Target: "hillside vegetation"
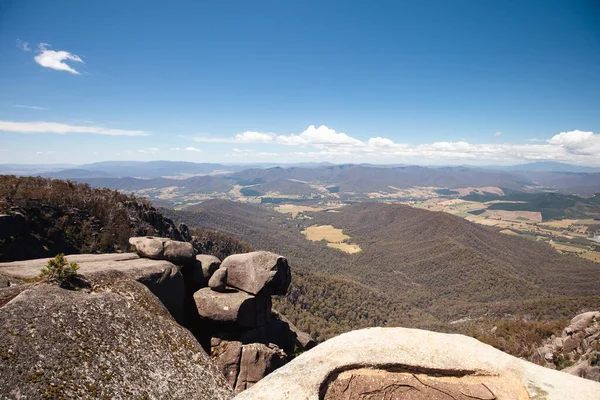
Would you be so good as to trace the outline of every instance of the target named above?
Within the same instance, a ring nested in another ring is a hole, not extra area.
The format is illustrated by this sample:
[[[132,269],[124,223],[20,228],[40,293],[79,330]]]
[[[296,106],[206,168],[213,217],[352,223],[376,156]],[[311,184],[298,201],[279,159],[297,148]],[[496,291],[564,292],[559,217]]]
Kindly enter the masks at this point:
[[[407,206],[375,203],[362,203],[346,207],[335,213],[307,212],[312,219],[293,219],[262,206],[211,199],[183,211],[163,210],[170,218],[206,229],[216,229],[245,241],[254,247],[285,254],[296,271],[289,296],[276,302],[277,306],[298,325],[323,339],[344,331],[365,326],[406,326],[474,334],[485,337],[495,322],[522,318],[530,320],[562,321],[580,310],[600,307],[600,265],[572,256],[559,254],[546,244],[536,243],[502,234],[493,228],[476,225],[455,216],[415,209]],[[354,254],[347,254],[327,246],[326,242],[313,242],[306,239],[300,232],[312,224],[331,225],[344,231],[364,251]]]
[[[1,217],[0,242],[0,261],[10,261],[54,256],[60,253],[99,253],[129,250],[128,238],[132,236],[156,235],[180,239],[181,234],[171,220],[163,217],[148,201],[107,189],[93,189],[89,185],[37,177],[20,177],[0,175],[0,213],[5,214]]]

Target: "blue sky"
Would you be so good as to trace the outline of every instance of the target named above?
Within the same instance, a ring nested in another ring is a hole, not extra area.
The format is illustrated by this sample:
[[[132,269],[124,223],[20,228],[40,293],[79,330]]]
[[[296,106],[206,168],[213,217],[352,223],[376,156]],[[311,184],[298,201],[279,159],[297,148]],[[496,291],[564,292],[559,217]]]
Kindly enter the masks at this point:
[[[508,164],[547,159],[600,166],[600,4],[596,1],[280,1],[26,1],[8,0],[0,3],[0,163],[79,163],[107,160],[181,160],[201,162],[286,162],[311,161],[440,164]]]

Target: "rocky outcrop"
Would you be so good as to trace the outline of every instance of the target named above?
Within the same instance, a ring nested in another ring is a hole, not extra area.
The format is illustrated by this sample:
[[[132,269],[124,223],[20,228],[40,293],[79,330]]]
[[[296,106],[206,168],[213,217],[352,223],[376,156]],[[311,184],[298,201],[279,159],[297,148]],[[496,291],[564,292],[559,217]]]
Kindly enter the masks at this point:
[[[173,240],[165,238],[147,236],[149,237],[133,237],[129,239],[129,243],[136,248],[137,253],[142,257],[160,260],[165,260],[180,265],[193,264],[197,262],[195,251],[191,243]]]
[[[143,259],[134,253],[119,253],[94,255],[87,254],[67,256],[69,262],[75,262],[80,266],[78,273],[84,277],[93,286],[100,288],[109,287],[115,282],[121,280],[136,280],[146,285],[161,301],[179,323],[184,324],[184,314],[185,292],[183,278],[177,266],[167,261]],[[51,258],[0,263],[0,273],[22,280],[34,280],[38,277],[41,270]]]
[[[0,390],[0,395],[16,388],[16,397],[31,394],[30,389],[58,397],[93,397],[204,398],[227,398],[231,391],[240,392],[287,362],[292,356],[315,345],[308,334],[299,331],[280,314],[272,310],[271,293],[285,293],[289,284],[290,269],[285,258],[271,253],[257,252],[221,262],[215,256],[195,255],[188,243],[153,237],[137,237],[130,240],[138,253],[87,255],[68,255],[67,260],[79,264],[79,278],[84,285],[80,291],[70,291],[46,284],[35,283],[41,270],[50,259],[29,260],[0,264],[0,308],[10,313],[9,332],[22,332],[24,328],[16,322],[17,312],[31,312],[22,308],[23,304],[37,304],[41,311],[22,323],[31,325],[38,336],[32,342],[45,361],[32,373],[37,386],[21,388],[18,381],[33,360],[35,351],[25,352],[17,371]],[[105,364],[85,366],[85,378],[64,379],[78,360],[69,361],[59,368],[60,359],[74,353],[90,360],[100,357]],[[35,343],[43,337],[68,344],[59,347],[65,354]],[[28,345],[16,339],[0,348],[9,360],[13,350]],[[236,269],[236,284],[252,291],[247,292],[229,285],[228,263]],[[152,373],[164,376],[165,383],[144,384]],[[99,375],[109,364],[110,382],[104,382]],[[177,380],[194,381],[177,389],[171,388]],[[51,332],[58,318],[64,318],[59,332]],[[127,360],[131,357],[136,358],[131,370],[127,371]],[[46,308],[40,306],[45,297],[52,297]],[[211,353],[216,366],[211,363],[202,349]],[[194,389],[206,392],[199,397],[193,394]],[[174,349],[178,340],[185,349]],[[74,319],[78,321],[68,328],[69,321]],[[216,390],[219,385],[227,386],[222,391]],[[88,313],[99,314],[88,318]],[[156,326],[150,321],[156,318]]]
[[[284,257],[270,252],[262,251],[257,251],[229,256],[223,262],[221,268],[227,268],[228,272],[227,284],[230,286],[254,295],[261,293],[265,295],[285,295],[290,284],[291,280],[291,272],[287,261]]]
[[[183,290],[183,282],[177,267],[167,261],[142,259],[135,254],[67,256],[70,262],[77,262],[80,266],[79,272],[88,286],[80,290],[66,290],[52,284],[40,283],[26,284],[21,282],[34,280],[47,260],[34,260],[0,265],[0,273],[14,281],[11,287],[22,287],[21,292],[0,307],[0,398],[70,398],[229,399],[233,395],[225,379],[192,334],[174,319]]]
[[[561,337],[552,337],[541,347],[536,350],[533,359],[537,364],[589,379],[600,382],[600,312],[594,311],[577,315],[563,331]]]
[[[308,334],[299,331],[279,313],[272,311],[271,294],[286,294],[292,275],[286,259],[276,254],[262,251],[240,254],[227,257],[209,279],[208,286],[200,289],[194,293],[194,299],[199,316],[211,327],[211,355],[236,392],[240,392],[288,361],[292,354],[304,351],[315,344]]]
[[[240,400],[279,399],[335,399],[370,398],[393,399],[406,397],[412,399],[489,399],[506,400],[511,399],[584,400],[600,398],[600,384],[595,382],[539,366],[509,355],[469,337],[403,328],[369,328],[343,334],[331,339],[304,353],[235,397]]]
[[[226,292],[219,292],[215,291],[211,288],[202,288],[194,294],[194,299],[200,316],[214,322],[229,324],[235,327],[248,328],[254,328],[265,324],[270,317],[271,311],[271,298],[268,296],[253,296],[241,291],[231,289]]]

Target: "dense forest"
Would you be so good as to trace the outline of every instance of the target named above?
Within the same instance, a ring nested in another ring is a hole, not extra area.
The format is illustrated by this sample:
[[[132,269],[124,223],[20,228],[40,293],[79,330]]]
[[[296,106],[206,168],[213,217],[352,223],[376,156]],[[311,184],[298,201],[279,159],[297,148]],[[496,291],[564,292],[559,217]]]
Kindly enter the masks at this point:
[[[362,203],[347,207],[336,213],[306,213],[310,219],[291,219],[264,206],[236,203],[220,200],[210,200],[182,211],[160,210],[175,221],[206,229],[218,230],[249,243],[252,247],[277,252],[287,257],[295,272],[288,296],[275,300],[274,305],[302,329],[307,330],[321,340],[351,329],[368,326],[404,326],[468,334],[518,354],[526,354],[532,343],[523,337],[545,337],[551,327],[558,326],[579,311],[600,308],[600,265],[572,256],[559,254],[545,243],[535,243],[498,233],[496,229],[473,224],[451,215],[420,210],[401,205]],[[350,235],[352,243],[358,243],[363,250],[359,253],[350,255],[326,246],[325,242],[309,242],[300,232],[308,226],[330,224]],[[508,324],[515,329],[495,330],[492,335],[489,330],[500,323]]]

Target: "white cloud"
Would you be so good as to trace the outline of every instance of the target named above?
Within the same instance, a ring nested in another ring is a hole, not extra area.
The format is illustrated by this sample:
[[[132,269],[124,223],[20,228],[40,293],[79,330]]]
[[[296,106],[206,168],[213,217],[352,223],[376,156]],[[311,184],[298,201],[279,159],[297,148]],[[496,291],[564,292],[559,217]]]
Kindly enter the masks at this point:
[[[201,152],[201,150],[195,147],[188,147],[184,149],[187,151],[196,152]]]
[[[235,141],[242,143],[266,143],[271,142],[275,138],[275,134],[269,133],[265,133],[248,131],[235,135]]]
[[[364,144],[361,141],[353,138],[344,133],[338,133],[324,125],[317,127],[310,125],[306,130],[299,134],[279,135],[272,133],[266,133],[251,131],[236,134],[233,138],[195,137],[191,139],[198,142],[213,143],[269,143],[285,145],[293,145],[304,146],[311,145],[319,147],[338,146],[359,146]]]
[[[503,143],[472,144],[465,140],[416,144],[398,143],[386,137],[372,137],[364,141],[336,131],[325,126],[316,127],[312,125],[300,134],[279,135],[271,133],[247,132],[228,138],[192,138],[193,140],[220,143],[267,144],[273,146],[294,146],[308,150],[286,153],[278,152],[278,156],[287,157],[290,161],[327,159],[337,162],[420,162],[425,161],[436,164],[469,162],[475,164],[503,164],[545,160],[600,165],[600,134],[576,130],[557,134],[550,139],[535,139],[523,144]],[[241,156],[250,154],[255,157],[271,155],[265,151],[234,148],[231,156]]]
[[[178,151],[182,150],[178,147],[174,147],[176,148],[170,148],[171,151]]]
[[[80,133],[98,134],[102,135],[117,136],[147,136],[149,135],[146,131],[132,130],[112,129],[96,126],[81,126],[50,122],[23,122],[1,121],[0,119],[0,131],[24,133],[50,133],[57,134]]]
[[[83,63],[83,60],[78,56],[66,51],[56,51],[47,49],[49,45],[45,43],[40,43],[38,47],[38,53],[33,59],[40,65],[44,67],[60,71],[66,71],[76,75],[81,74],[64,61],[71,61]]]
[[[17,47],[26,52],[29,52],[31,49],[28,42],[23,41],[19,39],[16,40]]]
[[[19,108],[23,108],[37,110],[48,110],[48,108],[37,106],[19,105],[14,105],[14,107]]]
[[[549,144],[560,146],[569,153],[576,155],[600,155],[600,134],[595,134],[591,132],[575,130],[574,131],[562,132],[552,137],[548,142]]]
[[[278,136],[276,138],[277,143],[287,145],[314,145],[319,147],[336,146],[360,146],[364,145],[361,141],[353,138],[344,133],[338,133],[334,130],[322,125],[318,128],[311,124],[305,131],[298,135],[293,134]]]
[[[497,133],[496,131],[493,135],[494,137],[498,137],[502,136],[502,132],[498,131]]]

